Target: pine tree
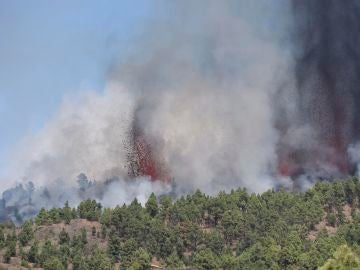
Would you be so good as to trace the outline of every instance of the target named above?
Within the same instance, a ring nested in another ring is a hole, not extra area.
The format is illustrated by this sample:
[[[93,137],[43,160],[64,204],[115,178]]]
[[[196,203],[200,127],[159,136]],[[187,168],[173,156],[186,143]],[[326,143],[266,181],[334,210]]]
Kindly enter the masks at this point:
[[[159,210],[157,202],[157,199],[154,193],[152,193],[149,198],[145,205],[147,211],[151,217],[155,217],[157,214]]]

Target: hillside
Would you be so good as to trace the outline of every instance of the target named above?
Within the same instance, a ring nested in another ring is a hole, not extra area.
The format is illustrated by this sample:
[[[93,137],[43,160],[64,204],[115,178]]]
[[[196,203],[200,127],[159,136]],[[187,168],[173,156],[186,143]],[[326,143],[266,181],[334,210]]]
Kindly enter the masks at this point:
[[[331,269],[337,264],[348,264],[349,269],[360,269],[358,254],[360,250],[360,182],[356,177],[346,180],[332,183],[320,182],[305,192],[268,191],[262,194],[250,194],[244,189],[239,189],[226,193],[222,192],[213,197],[205,195],[199,191],[174,201],[168,196],[157,197],[152,194],[144,207],[135,200],[129,205],[118,206],[112,209],[104,208],[94,200],[83,201],[77,208],[72,208],[67,204],[62,208],[42,209],[32,221],[27,221],[19,228],[10,223],[2,224],[0,233],[1,259],[0,269],[97,269],[268,269],[318,269]]]

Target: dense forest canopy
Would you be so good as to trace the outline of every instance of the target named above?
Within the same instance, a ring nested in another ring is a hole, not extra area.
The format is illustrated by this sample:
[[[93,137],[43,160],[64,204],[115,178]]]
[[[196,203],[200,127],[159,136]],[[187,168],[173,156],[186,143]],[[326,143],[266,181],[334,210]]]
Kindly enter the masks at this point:
[[[41,267],[45,269],[66,269],[70,265],[75,269],[145,269],[159,267],[170,269],[318,269],[359,269],[360,235],[360,181],[356,178],[351,178],[344,181],[316,183],[312,188],[304,192],[291,192],[270,190],[261,194],[249,193],[243,187],[228,193],[221,192],[216,196],[209,196],[199,191],[174,201],[168,196],[156,197],[153,193],[143,207],[135,198],[130,205],[117,206],[113,208],[103,208],[101,204],[91,199],[81,202],[76,208],[72,208],[66,203],[63,208],[42,209],[34,219],[26,221],[20,228],[9,223],[1,224],[0,239],[4,263],[12,263],[15,257],[21,258],[21,266]]]

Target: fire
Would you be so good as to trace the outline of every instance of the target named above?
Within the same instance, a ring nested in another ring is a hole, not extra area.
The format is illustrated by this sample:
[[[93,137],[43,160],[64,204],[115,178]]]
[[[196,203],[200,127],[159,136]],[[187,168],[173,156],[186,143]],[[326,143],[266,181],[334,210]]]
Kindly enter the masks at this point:
[[[151,148],[151,146],[146,140],[144,136],[139,136],[141,137],[136,138],[135,145],[135,150],[137,154],[138,168],[138,176],[150,176],[152,181],[159,180],[166,182],[169,182],[169,177],[164,171],[164,165],[161,164],[155,156]]]
[[[285,176],[296,177],[301,174],[308,172],[309,173],[318,172],[325,175],[316,175],[320,177],[326,177],[327,175],[331,175],[335,172],[340,176],[344,176],[349,174],[349,159],[347,153],[345,144],[340,140],[331,140],[329,144],[325,145],[320,145],[319,148],[309,150],[289,149],[283,150],[279,155],[279,161],[277,167],[277,171],[278,175]]]
[[[150,177],[151,181],[161,181],[166,183],[170,182],[170,178],[169,173],[164,163],[155,150],[154,144],[149,143],[149,140],[142,131],[142,130],[134,125],[131,136],[132,138],[128,155],[128,173],[130,177],[146,176]]]

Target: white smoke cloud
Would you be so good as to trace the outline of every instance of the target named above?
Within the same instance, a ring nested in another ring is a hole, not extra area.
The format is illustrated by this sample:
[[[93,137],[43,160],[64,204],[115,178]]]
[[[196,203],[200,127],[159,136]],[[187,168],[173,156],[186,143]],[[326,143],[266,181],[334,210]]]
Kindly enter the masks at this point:
[[[124,147],[131,118],[131,114],[134,103],[134,97],[119,85],[111,84],[102,95],[91,92],[83,94],[75,99],[71,97],[66,98],[54,118],[36,135],[26,138],[18,148],[18,152],[16,156],[14,173],[17,179],[31,180],[38,185],[47,185],[52,181],[59,179],[68,184],[76,184],[75,179],[80,172],[85,172],[90,179],[101,180],[115,176],[123,176],[127,173],[124,167],[126,163],[126,153]]]
[[[152,182],[149,177],[140,177],[127,181],[121,180],[113,182],[106,186],[105,194],[101,202],[105,207],[110,207],[118,204],[129,203],[136,198],[144,206],[148,198],[151,194],[153,192],[158,195],[167,194],[171,193],[171,186],[165,183],[158,181]]]
[[[141,178],[129,180],[127,176],[126,146],[135,110],[144,134],[156,143],[156,152],[164,161],[174,181],[172,188],[178,195],[199,188],[208,193],[215,193],[220,190],[243,186],[252,191],[262,191],[277,185],[273,177],[277,161],[276,148],[278,134],[275,124],[274,102],[281,88],[285,94],[292,90],[290,73],[291,63],[288,49],[284,44],[286,4],[280,7],[277,1],[206,1],[205,6],[188,1],[179,1],[176,6],[178,14],[167,24],[152,24],[137,54],[130,57],[128,62],[113,69],[109,77],[108,85],[102,94],[90,92],[77,97],[67,96],[57,113],[38,134],[26,138],[19,146],[14,159],[13,179],[31,180],[38,186],[51,186],[50,191],[53,195],[57,188],[75,187],[77,174],[83,172],[92,180],[104,185],[100,198],[106,206],[129,201],[135,196],[143,203],[151,192],[159,194],[170,192],[170,185]],[[288,100],[286,107],[291,107],[292,100]],[[75,191],[75,201],[81,198]],[[118,179],[106,184],[108,179]],[[63,198],[58,193],[55,198]],[[284,15],[276,18],[276,14]]]
[[[261,8],[269,7],[267,2],[260,1],[257,5],[248,1],[220,3],[215,1],[210,1],[208,7],[192,5],[185,1],[181,6],[186,15],[181,17],[181,31],[172,25],[168,27],[173,31],[177,29],[172,39],[162,40],[150,48],[151,54],[145,61],[137,59],[136,65],[121,67],[118,75],[114,74],[115,79],[128,81],[139,88],[143,99],[139,118],[146,134],[161,145],[161,155],[169,166],[179,192],[186,192],[199,188],[210,193],[239,186],[244,186],[253,191],[262,191],[275,185],[271,176],[277,161],[276,148],[278,136],[274,121],[275,112],[273,100],[290,72],[291,63],[288,52],[278,42],[279,35],[284,29],[272,29],[272,37],[266,30],[271,22],[265,13],[270,11]],[[260,23],[250,16],[260,16]],[[193,14],[198,14],[195,25]],[[127,76],[120,76],[123,71]],[[288,87],[292,83],[287,81]]]

